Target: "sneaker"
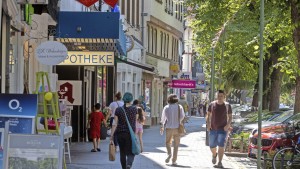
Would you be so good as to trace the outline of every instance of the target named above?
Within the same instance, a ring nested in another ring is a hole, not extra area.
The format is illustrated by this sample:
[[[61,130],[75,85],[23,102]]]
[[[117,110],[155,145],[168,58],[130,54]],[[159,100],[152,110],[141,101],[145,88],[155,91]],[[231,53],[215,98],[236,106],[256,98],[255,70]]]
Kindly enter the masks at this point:
[[[116,152],[119,152],[119,146],[115,146]]]
[[[96,149],[98,150],[96,151],[101,152],[101,149],[99,148]]]
[[[131,165],[127,165],[126,168],[127,169],[131,169]]]
[[[172,154],[169,154],[165,161],[166,163],[170,163],[169,162],[172,156],[170,155]]]
[[[92,148],[91,152],[97,152],[97,150],[93,149]]]
[[[177,162],[172,162],[172,165],[175,166],[177,165]]]
[[[212,159],[212,163],[215,164],[216,164],[217,153],[215,157],[213,155]]]
[[[218,162],[218,163],[217,167],[220,168],[224,168],[222,164],[222,162]]]

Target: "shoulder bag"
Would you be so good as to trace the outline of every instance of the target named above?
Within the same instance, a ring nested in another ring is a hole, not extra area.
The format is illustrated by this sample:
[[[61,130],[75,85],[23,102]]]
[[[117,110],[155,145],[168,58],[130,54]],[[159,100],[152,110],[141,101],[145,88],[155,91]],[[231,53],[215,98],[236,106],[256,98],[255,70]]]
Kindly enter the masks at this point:
[[[178,131],[181,136],[185,135],[186,133],[186,131],[184,125],[183,125],[181,121],[180,123],[180,107],[178,104],[178,118],[179,126]]]
[[[139,155],[141,151],[140,148],[140,144],[130,124],[126,113],[124,108],[122,107],[121,107],[125,115],[127,124],[129,129],[132,143],[132,153],[135,155]]]

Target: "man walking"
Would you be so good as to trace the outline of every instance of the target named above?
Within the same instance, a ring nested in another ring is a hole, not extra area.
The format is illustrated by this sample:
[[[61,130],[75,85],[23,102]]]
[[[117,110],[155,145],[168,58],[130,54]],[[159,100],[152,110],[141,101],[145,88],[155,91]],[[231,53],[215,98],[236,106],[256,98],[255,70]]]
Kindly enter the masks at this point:
[[[207,123],[207,129],[209,132],[209,144],[212,154],[212,163],[216,165],[217,155],[218,157],[218,165],[215,167],[222,168],[223,168],[222,161],[223,156],[224,152],[224,147],[227,134],[229,128],[232,120],[232,111],[231,107],[228,103],[224,101],[225,99],[225,94],[223,90],[219,90],[218,93],[217,100],[210,103],[208,110],[206,119]],[[217,148],[218,146],[218,150],[217,152]]]

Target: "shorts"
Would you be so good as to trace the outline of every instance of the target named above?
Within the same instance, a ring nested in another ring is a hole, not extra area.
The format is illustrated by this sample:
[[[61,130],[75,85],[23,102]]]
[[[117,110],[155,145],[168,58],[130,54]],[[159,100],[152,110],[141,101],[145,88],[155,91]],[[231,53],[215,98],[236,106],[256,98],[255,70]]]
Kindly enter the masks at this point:
[[[223,130],[211,130],[209,133],[209,144],[210,148],[214,148],[218,146],[219,147],[224,147],[227,134],[227,132]]]
[[[137,134],[140,133],[138,132],[143,133],[143,128],[136,128],[136,132],[135,133]]]

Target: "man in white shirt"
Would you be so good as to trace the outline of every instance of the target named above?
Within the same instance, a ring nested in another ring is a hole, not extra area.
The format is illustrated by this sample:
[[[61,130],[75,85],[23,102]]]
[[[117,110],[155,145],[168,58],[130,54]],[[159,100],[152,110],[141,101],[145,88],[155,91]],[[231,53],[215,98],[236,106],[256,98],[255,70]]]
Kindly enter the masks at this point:
[[[161,128],[161,132],[163,132],[165,125],[166,131],[166,143],[167,153],[168,155],[166,160],[164,161],[167,163],[169,162],[171,157],[172,157],[171,151],[172,139],[173,137],[174,143],[173,156],[172,160],[172,164],[174,165],[178,164],[176,163],[177,157],[178,149],[180,142],[180,135],[178,130],[180,122],[183,120],[185,115],[184,110],[182,106],[178,104],[178,99],[176,95],[172,94],[168,96],[168,105],[165,106],[162,112],[161,121],[162,126]]]
[[[112,126],[115,114],[115,110],[119,107],[122,107],[124,104],[125,103],[121,100],[122,96],[120,92],[119,92],[117,93],[116,93],[115,97],[115,101],[110,104],[109,106],[110,122],[110,126],[112,129]],[[116,151],[119,151],[118,145],[117,138],[118,137],[114,136],[114,144],[116,148]]]

